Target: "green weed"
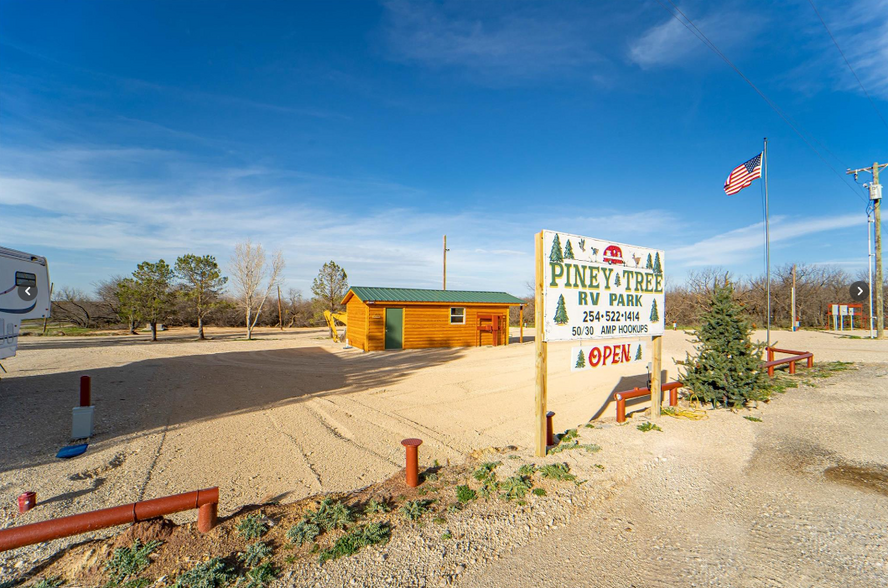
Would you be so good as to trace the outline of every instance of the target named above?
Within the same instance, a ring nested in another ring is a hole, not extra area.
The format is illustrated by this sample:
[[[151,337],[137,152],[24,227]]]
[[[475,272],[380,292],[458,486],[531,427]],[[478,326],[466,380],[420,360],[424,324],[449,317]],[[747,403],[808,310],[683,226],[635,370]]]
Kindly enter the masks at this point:
[[[387,513],[391,511],[392,509],[391,505],[387,499],[378,500],[374,498],[367,503],[364,509],[364,514],[366,515]]]
[[[349,506],[341,502],[335,501],[328,497],[322,500],[317,511],[308,510],[304,516],[304,520],[316,525],[326,531],[337,529],[343,529],[354,521],[354,514]]]
[[[535,488],[531,491],[535,496],[542,497],[547,495],[546,489],[542,488]]]
[[[452,534],[449,530],[442,533],[441,538],[443,540],[448,540],[452,539]]]
[[[457,498],[460,503],[466,503],[477,498],[477,492],[466,485],[460,485],[456,487],[456,492]]]
[[[151,562],[149,555],[163,542],[159,541],[153,541],[143,544],[137,538],[130,547],[117,548],[111,557],[105,564],[105,569],[109,574],[113,584],[118,584],[129,578],[137,575],[147,568]]]
[[[391,530],[387,523],[372,522],[355,529],[339,538],[332,547],[321,552],[319,558],[321,564],[331,559],[336,559],[354,554],[362,548],[367,546],[386,543],[390,539]]]
[[[532,486],[532,482],[528,477],[522,476],[514,476],[506,479],[497,486],[500,491],[500,497],[509,501],[523,498]]]
[[[314,541],[321,532],[320,526],[305,520],[302,520],[288,530],[287,535],[288,540],[295,544],[301,546],[306,543]]]
[[[754,416],[748,415],[744,415],[743,418],[750,421],[755,422],[762,422],[762,419]]]
[[[657,425],[651,422],[646,422],[637,426],[637,429],[643,432],[656,431],[662,431],[662,429]]]
[[[238,588],[263,588],[275,579],[279,572],[272,562],[267,562],[252,568],[247,572],[245,576],[240,578],[235,586]]]
[[[206,562],[198,564],[191,569],[182,574],[177,578],[174,588],[219,588],[228,585],[234,578],[234,574],[231,569],[221,558],[215,557]]]
[[[404,517],[411,521],[416,521],[420,519],[422,515],[429,511],[429,507],[432,501],[426,500],[414,500],[406,502],[401,508],[400,511]]]
[[[503,463],[500,460],[495,462],[487,462],[483,463],[474,471],[473,476],[476,480],[481,481],[489,477],[494,474],[494,470]]]
[[[560,444],[549,450],[549,454],[556,454],[565,451],[580,449],[584,449],[588,452],[593,453],[600,451],[601,447],[595,444],[581,444],[574,440],[572,443],[564,444]]]
[[[537,471],[537,467],[533,464],[524,464],[517,471],[518,475],[523,476],[531,476]]]
[[[258,539],[268,531],[268,527],[261,514],[253,513],[243,518],[237,525],[237,530],[242,539],[247,540],[251,540]]]
[[[565,463],[559,464],[551,464],[542,466],[539,470],[542,477],[562,481],[576,481],[576,476],[570,473],[569,465]]]
[[[256,542],[249,545],[246,550],[238,555],[238,560],[240,561],[246,566],[251,568],[256,566],[272,555],[272,549],[266,542]]]
[[[445,524],[447,519],[441,516],[438,516],[433,519],[433,523],[438,524]]]
[[[64,581],[59,577],[52,577],[50,578],[44,578],[35,584],[34,583],[34,588],[57,588],[63,585]],[[11,586],[15,586],[17,582],[14,581],[7,583]]]

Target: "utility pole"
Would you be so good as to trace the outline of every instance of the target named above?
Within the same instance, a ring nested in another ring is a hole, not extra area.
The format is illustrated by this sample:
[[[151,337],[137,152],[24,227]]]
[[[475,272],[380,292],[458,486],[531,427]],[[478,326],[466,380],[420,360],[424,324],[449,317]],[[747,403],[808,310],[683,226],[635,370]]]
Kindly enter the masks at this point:
[[[792,269],[792,282],[791,325],[791,331],[794,332],[796,331],[796,264],[793,264]]]
[[[279,326],[281,331],[283,331],[282,317],[281,294],[280,290],[280,286],[278,284],[277,288],[277,292],[279,316]]]
[[[872,174],[873,181],[869,188],[875,219],[875,274],[875,292],[870,292],[871,298],[875,293],[875,309],[877,314],[876,331],[876,338],[880,339],[884,338],[884,313],[882,252],[881,229],[881,186],[879,182],[879,170],[885,168],[888,164],[879,164],[875,161],[872,167],[853,170],[847,170],[846,174],[852,174],[856,177],[859,172],[868,172]]]
[[[447,285],[446,284],[447,256],[447,252],[450,250],[447,247],[447,237],[445,234],[443,237],[443,290],[446,290]]]

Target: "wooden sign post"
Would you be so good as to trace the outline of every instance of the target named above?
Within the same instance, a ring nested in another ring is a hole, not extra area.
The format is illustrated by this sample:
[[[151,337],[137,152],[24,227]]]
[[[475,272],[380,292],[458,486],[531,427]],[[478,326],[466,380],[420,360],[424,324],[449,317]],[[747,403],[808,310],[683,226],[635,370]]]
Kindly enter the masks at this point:
[[[665,330],[664,251],[552,231],[541,231],[535,235],[535,420],[534,443],[536,456],[546,456],[547,366],[548,342],[576,342],[580,345],[571,349],[571,371],[599,371],[609,365],[647,361],[650,352],[651,376],[652,420],[659,418],[662,399],[662,337]],[[639,339],[652,341],[651,352],[645,351]],[[609,342],[613,339],[634,339],[635,343]],[[595,345],[582,344],[590,340],[597,340]]]
[[[536,376],[535,383],[535,418],[536,422],[535,431],[535,455],[539,457],[545,456],[547,452],[546,435],[547,389],[547,344],[545,337],[543,294],[545,274],[543,231],[535,235],[535,263],[536,267],[535,288],[534,326],[535,359]]]

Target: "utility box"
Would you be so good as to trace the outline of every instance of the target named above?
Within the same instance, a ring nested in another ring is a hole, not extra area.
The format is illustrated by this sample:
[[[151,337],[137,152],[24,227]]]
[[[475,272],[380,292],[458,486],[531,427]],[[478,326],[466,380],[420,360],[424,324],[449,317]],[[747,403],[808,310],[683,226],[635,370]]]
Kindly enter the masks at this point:
[[[72,439],[81,439],[93,436],[94,412],[94,406],[87,406],[85,407],[74,407],[72,410]]]

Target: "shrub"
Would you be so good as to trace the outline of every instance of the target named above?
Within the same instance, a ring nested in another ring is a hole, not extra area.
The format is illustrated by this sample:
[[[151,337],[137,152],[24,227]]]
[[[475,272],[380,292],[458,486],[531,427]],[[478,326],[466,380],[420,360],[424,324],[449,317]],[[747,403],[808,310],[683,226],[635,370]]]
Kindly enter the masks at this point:
[[[261,514],[253,513],[243,518],[237,525],[237,530],[242,539],[247,540],[251,540],[258,539],[268,531],[268,527]]]
[[[267,562],[250,569],[237,583],[237,588],[263,588],[269,584],[278,575],[278,571],[272,562]]]
[[[390,512],[392,508],[390,504],[387,499],[378,500],[374,498],[370,500],[367,504],[364,509],[364,513],[367,515],[378,513],[386,513]]]
[[[481,464],[478,469],[476,469],[472,476],[478,481],[482,481],[494,475],[494,470],[503,463],[500,461],[495,462],[486,462]]]
[[[304,517],[305,520],[316,525],[325,531],[329,531],[335,529],[344,529],[346,526],[354,521],[354,514],[349,506],[343,503],[327,497],[322,500],[317,511],[307,511]]]
[[[147,568],[151,562],[149,555],[160,545],[161,541],[150,541],[143,544],[136,538],[130,547],[116,548],[110,559],[105,564],[105,568],[114,584],[120,583],[126,579],[137,575]]]
[[[534,464],[523,464],[518,470],[518,475],[523,476],[531,476],[538,470]]]
[[[522,476],[513,476],[508,478],[504,481],[499,483],[498,488],[500,491],[500,497],[506,500],[522,499],[532,487],[532,483],[529,478]]]

